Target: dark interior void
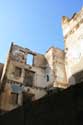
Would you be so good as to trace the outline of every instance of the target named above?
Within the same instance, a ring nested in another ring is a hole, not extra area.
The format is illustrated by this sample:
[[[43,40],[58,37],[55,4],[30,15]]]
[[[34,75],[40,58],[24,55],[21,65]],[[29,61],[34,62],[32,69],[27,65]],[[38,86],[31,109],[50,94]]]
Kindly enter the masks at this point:
[[[73,75],[73,76],[75,79],[77,83],[79,83],[83,81],[83,70],[79,72]]]
[[[18,104],[18,94],[16,93],[11,93],[10,100],[10,104],[14,105]]]
[[[25,74],[24,81],[25,86],[33,86],[34,82],[34,80],[35,72],[29,70],[25,70]]]
[[[25,92],[23,92],[23,103],[24,105],[27,101],[28,103],[28,100],[32,100],[32,99],[34,96],[34,94],[30,94]]]

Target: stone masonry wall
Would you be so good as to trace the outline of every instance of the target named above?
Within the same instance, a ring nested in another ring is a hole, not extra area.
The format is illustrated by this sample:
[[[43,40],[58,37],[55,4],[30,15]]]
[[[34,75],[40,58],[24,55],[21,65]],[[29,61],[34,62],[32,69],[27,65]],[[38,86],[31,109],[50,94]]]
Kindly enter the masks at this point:
[[[83,62],[83,7],[80,12],[73,15],[74,16],[70,19],[66,17],[63,17],[62,22],[63,33],[64,37],[65,47],[65,65],[66,69],[67,79],[69,83],[69,85],[77,83],[76,82],[75,77],[73,77],[74,74],[79,72],[83,70],[83,64],[82,66]],[[83,78],[83,74],[81,74],[82,76]],[[71,76],[71,80],[70,78]]]

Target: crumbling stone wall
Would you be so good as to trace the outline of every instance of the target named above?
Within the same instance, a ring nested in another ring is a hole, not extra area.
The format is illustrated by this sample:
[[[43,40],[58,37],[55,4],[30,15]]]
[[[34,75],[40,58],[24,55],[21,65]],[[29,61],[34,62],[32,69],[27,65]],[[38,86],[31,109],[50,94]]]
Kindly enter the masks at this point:
[[[24,98],[32,98],[32,101],[36,100],[47,94],[47,88],[52,87],[65,87],[66,77],[64,63],[64,53],[63,51],[53,47],[48,50],[45,55],[39,54],[32,51],[30,49],[24,48],[14,44],[11,44],[6,63],[4,65],[3,74],[1,80],[1,90],[2,88],[1,97],[1,101],[0,106],[2,110],[11,110],[16,107],[23,104],[24,100],[27,100]],[[27,58],[28,54],[30,54],[33,56],[32,65],[28,64],[27,63]],[[5,103],[5,97],[7,101]],[[10,101],[11,99],[12,101]],[[13,97],[13,100],[12,99]]]
[[[16,107],[23,104],[23,102],[24,98],[23,93],[27,93],[27,98],[30,97],[34,100],[38,99],[45,95],[46,95],[46,91],[43,89],[46,87],[45,82],[45,70],[46,60],[44,56],[45,55],[41,55],[34,52],[29,49],[21,47],[12,43],[8,54],[6,63],[4,64],[3,75],[2,73],[1,83],[1,87],[2,93],[1,91],[0,108],[3,110],[8,111],[6,110],[11,110]],[[33,56],[33,61],[32,65],[27,64],[27,58],[28,54],[34,55]],[[5,99],[6,97],[6,101]]]
[[[83,64],[82,66],[83,62],[83,7],[79,13],[75,13],[71,19],[68,19],[70,18],[64,16],[62,19],[62,25],[64,38],[65,46],[65,63],[66,69],[67,79],[69,83],[69,85],[74,84],[76,83],[76,79],[78,78],[73,77],[73,73],[74,74],[81,71],[82,69],[83,71]],[[69,80],[71,76],[71,80],[69,82]],[[81,74],[82,76],[83,78],[83,74]]]
[[[54,87],[65,88],[67,87],[67,81],[65,69],[65,56],[64,51],[60,50],[61,49],[54,48],[53,51],[53,69],[54,75],[56,79],[54,83]]]
[[[49,83],[50,81],[49,86],[52,85],[54,86],[52,87],[56,87],[65,88],[67,87],[67,82],[65,68],[64,58],[65,59],[64,51],[57,48],[52,47],[52,48],[49,49],[45,56],[46,56],[46,58],[48,62],[48,68],[46,70],[47,75],[49,75]]]

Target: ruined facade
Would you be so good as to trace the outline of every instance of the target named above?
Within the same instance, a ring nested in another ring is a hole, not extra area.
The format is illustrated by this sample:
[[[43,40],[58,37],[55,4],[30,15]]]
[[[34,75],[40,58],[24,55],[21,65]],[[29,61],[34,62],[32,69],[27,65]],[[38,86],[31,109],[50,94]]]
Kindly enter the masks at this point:
[[[82,52],[83,46],[83,41],[82,43],[83,37],[83,12],[83,8],[79,13],[72,15],[74,16],[70,19],[66,17],[62,17],[62,25],[63,33],[64,37],[65,47],[64,51],[54,47],[49,48],[47,52],[43,55],[35,52],[27,48],[24,48],[13,43],[11,45],[5,64],[0,64],[0,109],[4,111],[9,111],[21,105],[29,98],[33,101],[38,99],[46,95],[48,90],[51,88],[53,89],[58,87],[59,88],[66,88],[71,85],[75,84],[76,82],[80,83],[79,82],[83,81],[83,64],[82,66],[83,60],[83,50]],[[32,56],[31,64],[29,64],[30,59],[29,61],[28,56]],[[73,75],[78,72],[82,72],[79,75],[79,77]]]
[[[65,83],[66,79],[65,67],[64,60],[64,51],[60,50],[56,48],[52,47],[44,54],[46,55],[39,54],[34,52],[29,49],[25,48],[22,47],[12,43],[7,57],[6,62],[4,65],[3,72],[2,72],[1,73],[1,81],[0,88],[1,86],[0,107],[1,109],[6,111],[11,110],[16,107],[23,104],[28,98],[31,98],[32,100],[33,101],[38,99],[47,94],[47,89],[49,89],[51,87],[66,87]],[[32,65],[28,64],[28,56],[31,55],[32,55],[33,59],[32,60]],[[1,68],[1,72],[2,70]]]

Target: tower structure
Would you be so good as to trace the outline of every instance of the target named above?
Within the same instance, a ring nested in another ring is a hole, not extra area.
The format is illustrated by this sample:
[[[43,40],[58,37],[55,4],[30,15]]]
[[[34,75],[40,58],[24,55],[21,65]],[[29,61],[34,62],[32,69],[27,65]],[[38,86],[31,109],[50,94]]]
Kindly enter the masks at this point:
[[[67,81],[69,85],[74,84],[77,82],[77,83],[83,81],[83,7],[80,11],[80,12],[74,14],[70,20],[69,18],[64,16],[62,19],[62,26],[64,38],[65,46],[65,50],[64,48],[65,54],[65,64],[67,77]],[[75,74],[78,74],[79,76],[78,78]]]

